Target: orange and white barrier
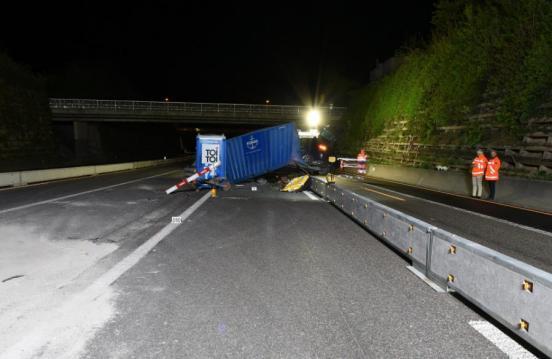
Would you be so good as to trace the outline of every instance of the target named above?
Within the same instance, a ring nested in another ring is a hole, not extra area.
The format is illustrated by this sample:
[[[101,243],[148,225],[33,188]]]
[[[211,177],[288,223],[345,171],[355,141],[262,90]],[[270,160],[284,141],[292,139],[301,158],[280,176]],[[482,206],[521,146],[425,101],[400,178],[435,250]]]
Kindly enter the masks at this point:
[[[340,169],[349,168],[353,168],[357,169],[360,173],[366,173],[366,167],[367,159],[365,158],[337,158],[340,162]]]
[[[213,165],[210,165],[202,169],[201,171],[194,174],[183,180],[177,184],[166,190],[166,194],[169,194],[194,181],[201,177],[209,172],[213,171],[219,166],[218,162]]]

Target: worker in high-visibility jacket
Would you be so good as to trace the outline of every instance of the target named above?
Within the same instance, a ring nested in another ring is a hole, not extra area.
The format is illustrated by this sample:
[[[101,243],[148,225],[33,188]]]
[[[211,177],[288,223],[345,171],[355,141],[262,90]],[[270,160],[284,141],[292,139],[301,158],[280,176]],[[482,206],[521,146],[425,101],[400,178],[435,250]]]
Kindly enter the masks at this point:
[[[471,172],[472,176],[472,197],[477,198],[482,198],[482,185],[483,179],[487,165],[488,160],[481,149],[477,149],[476,156],[472,162],[472,168]]]
[[[485,180],[488,182],[490,191],[488,199],[493,200],[495,199],[496,187],[496,183],[499,179],[499,172],[501,165],[501,161],[497,155],[496,151],[492,150],[490,154],[490,159],[488,160],[487,167],[485,173]]]
[[[367,154],[366,154],[364,149],[362,148],[358,154],[357,157],[357,163],[358,173],[361,174],[366,174],[367,170],[366,172],[367,165],[366,167],[367,158]]]

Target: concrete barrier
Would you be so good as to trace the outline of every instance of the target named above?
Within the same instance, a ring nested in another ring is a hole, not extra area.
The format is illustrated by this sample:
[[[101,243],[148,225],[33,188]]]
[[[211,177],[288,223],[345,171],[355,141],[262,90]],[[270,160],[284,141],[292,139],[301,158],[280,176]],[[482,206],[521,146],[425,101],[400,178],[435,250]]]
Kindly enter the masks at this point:
[[[312,178],[311,189],[405,256],[422,272],[442,286],[456,291],[525,340],[547,355],[552,357],[552,274],[429,224],[425,222],[333,184],[328,184],[323,178]]]
[[[12,186],[16,183],[21,183],[21,172],[8,172],[6,173],[0,173],[0,187]]]
[[[99,174],[104,173],[121,171],[128,170],[136,168],[134,164],[135,163],[130,162],[129,163],[109,164],[105,165],[101,165],[95,166],[95,174]]]
[[[21,185],[39,182],[49,181],[53,180],[60,179],[75,177],[87,176],[95,174],[95,166],[81,166],[77,167],[62,168],[39,170],[21,171],[21,177],[20,183],[14,185]]]
[[[82,166],[62,168],[9,172],[0,173],[0,187],[21,186],[28,184],[71,178],[95,175],[99,174],[122,171],[169,164],[184,161],[185,157],[162,160],[152,160],[101,165]]]
[[[444,172],[435,170],[407,167],[402,167],[386,165],[372,164],[368,168],[368,176],[386,180],[390,180],[421,187],[447,192],[464,195],[471,195],[471,175],[467,172],[465,173],[453,171]],[[552,211],[552,181],[534,180],[521,178],[502,176],[497,185],[496,201],[546,211]],[[484,183],[484,195],[487,195],[487,187]]]

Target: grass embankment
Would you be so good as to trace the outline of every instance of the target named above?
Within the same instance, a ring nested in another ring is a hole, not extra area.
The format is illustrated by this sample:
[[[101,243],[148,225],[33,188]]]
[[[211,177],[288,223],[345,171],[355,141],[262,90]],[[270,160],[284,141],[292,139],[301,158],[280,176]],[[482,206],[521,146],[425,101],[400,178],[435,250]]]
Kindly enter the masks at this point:
[[[434,28],[431,40],[422,46],[400,50],[398,54],[403,60],[397,70],[357,91],[346,115],[340,146],[343,152],[355,153],[364,142],[381,134],[387,123],[394,120],[406,120],[411,134],[428,143],[442,142],[434,135],[440,126],[461,125],[466,126],[457,142],[471,145],[490,140],[483,137],[482,121],[470,121],[469,117],[477,111],[477,105],[491,102],[494,113],[493,123],[504,129],[500,135],[507,141],[515,136],[524,120],[537,113],[539,104],[549,96],[552,83],[552,2],[545,0],[489,0],[485,1],[453,0],[442,0],[437,2],[432,21]]]

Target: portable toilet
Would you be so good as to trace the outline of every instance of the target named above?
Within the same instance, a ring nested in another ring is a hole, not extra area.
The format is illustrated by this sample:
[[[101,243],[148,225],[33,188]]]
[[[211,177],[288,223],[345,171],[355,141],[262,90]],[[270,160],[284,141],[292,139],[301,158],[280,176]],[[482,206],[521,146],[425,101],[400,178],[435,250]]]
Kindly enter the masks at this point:
[[[203,177],[207,180],[211,179],[215,177],[224,178],[226,177],[226,165],[225,160],[226,152],[225,154],[226,139],[224,135],[197,135],[196,140],[196,169],[198,172],[210,165],[215,165],[218,161],[219,165],[214,171],[208,173]]]

